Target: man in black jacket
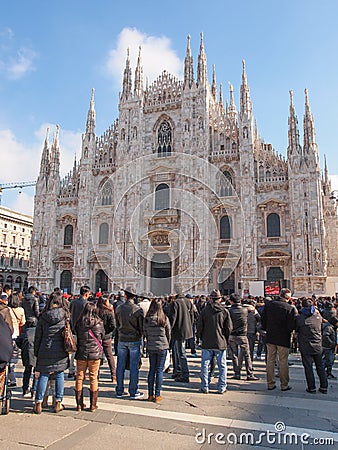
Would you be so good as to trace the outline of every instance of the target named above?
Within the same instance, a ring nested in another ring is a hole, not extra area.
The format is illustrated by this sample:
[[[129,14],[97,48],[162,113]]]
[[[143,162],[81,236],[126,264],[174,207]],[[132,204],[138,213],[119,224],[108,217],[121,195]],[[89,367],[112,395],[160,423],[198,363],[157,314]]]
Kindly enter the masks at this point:
[[[80,287],[80,296],[76,299],[71,301],[70,305],[71,321],[70,321],[73,334],[75,334],[75,329],[76,325],[82,314],[91,294],[91,291],[89,286],[85,285]]]
[[[204,394],[209,392],[210,382],[209,369],[213,357],[216,357],[219,370],[219,375],[217,389],[219,394],[225,393],[227,388],[227,371],[226,352],[228,340],[232,329],[232,323],[229,312],[221,303],[221,293],[217,290],[213,290],[210,295],[210,301],[202,311],[197,322],[197,332],[199,337],[202,341],[201,381],[201,390]]]
[[[140,399],[145,395],[138,391],[139,370],[140,354],[141,340],[143,332],[143,324],[144,316],[143,311],[139,306],[134,303],[133,295],[130,293],[125,302],[119,305],[116,309],[116,328],[119,334],[119,338],[117,352],[117,365],[116,376],[117,380],[116,391],[116,397],[121,399],[124,392],[124,375],[126,368],[128,356],[130,363],[130,376],[129,389],[130,399]]]
[[[289,385],[289,375],[288,358],[290,345],[291,333],[295,328],[295,324],[296,308],[287,302],[291,299],[291,292],[288,288],[283,288],[279,295],[275,300],[267,301],[261,315],[261,322],[263,330],[266,330],[267,356],[267,366],[266,364],[268,390],[272,390],[276,388],[276,383],[274,371],[277,355],[279,360],[279,373],[281,388],[282,391],[287,391],[291,389]]]
[[[172,330],[172,340],[174,341],[173,348],[173,378],[178,382],[189,383],[189,371],[185,347],[185,341],[193,337],[193,322],[194,318],[193,307],[191,301],[180,294],[179,294],[171,304],[168,313],[169,318]]]
[[[247,336],[248,324],[248,309],[242,306],[240,297],[236,294],[231,294],[230,298],[231,306],[229,310],[230,316],[232,321],[233,327],[229,340],[229,344],[231,349],[234,373],[233,379],[241,380],[241,371],[243,359],[244,357],[247,375],[247,381],[254,381],[259,379],[258,377],[254,376],[252,362],[250,355],[249,341]]]

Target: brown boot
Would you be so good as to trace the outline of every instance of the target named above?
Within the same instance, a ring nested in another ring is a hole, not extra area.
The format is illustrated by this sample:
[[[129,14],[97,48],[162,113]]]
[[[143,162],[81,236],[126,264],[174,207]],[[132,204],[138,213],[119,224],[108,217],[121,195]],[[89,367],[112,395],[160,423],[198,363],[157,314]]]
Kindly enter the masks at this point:
[[[98,409],[97,404],[98,395],[98,391],[90,391],[90,411],[92,412]]]
[[[35,402],[33,409],[33,412],[36,414],[41,414],[42,412],[42,402]]]
[[[75,395],[77,407],[77,411],[83,411],[86,407],[86,406],[83,401],[83,390],[79,391],[75,391]]]
[[[42,408],[47,408],[48,406],[48,394],[45,393],[44,397],[43,398],[42,404]]]
[[[55,403],[54,412],[57,413],[58,413],[65,409],[63,403],[62,405],[61,401],[56,401]]]

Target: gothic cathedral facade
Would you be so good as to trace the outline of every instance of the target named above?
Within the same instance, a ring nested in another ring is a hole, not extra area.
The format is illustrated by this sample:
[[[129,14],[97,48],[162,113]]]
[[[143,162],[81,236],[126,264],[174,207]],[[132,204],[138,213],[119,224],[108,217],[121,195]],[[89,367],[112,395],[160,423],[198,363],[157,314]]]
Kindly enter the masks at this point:
[[[165,71],[150,85],[144,86],[140,52],[133,79],[128,54],[119,102],[119,116],[101,137],[95,134],[96,117],[93,91],[82,141],[81,157],[66,177],[59,178],[60,155],[58,126],[51,146],[47,134],[43,150],[36,190],[29,281],[43,291],[50,292],[55,286],[76,293],[82,284],[89,284],[93,290],[114,291],[120,288],[162,295],[180,290],[194,294],[205,294],[216,287],[223,293],[248,293],[255,282],[290,287],[295,295],[334,294],[338,275],[337,212],[326,165],[321,173],[313,117],[310,110],[308,93],[305,89],[304,135],[302,146],[291,90],[288,126],[288,145],[286,158],[261,139],[255,122],[244,60],[240,93],[239,112],[235,105],[232,85],[224,106],[222,86],[217,87],[215,69],[209,84],[203,38],[202,34],[195,78],[189,36],[184,64],[184,79],[180,80]]]

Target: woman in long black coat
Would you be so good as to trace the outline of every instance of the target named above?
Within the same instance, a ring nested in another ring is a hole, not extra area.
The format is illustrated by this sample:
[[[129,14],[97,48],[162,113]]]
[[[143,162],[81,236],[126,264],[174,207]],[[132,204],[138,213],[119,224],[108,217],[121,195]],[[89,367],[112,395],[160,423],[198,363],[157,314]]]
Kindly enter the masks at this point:
[[[55,413],[64,409],[62,403],[64,388],[64,370],[69,366],[69,359],[68,354],[64,348],[63,330],[65,326],[66,320],[69,320],[69,312],[64,304],[62,297],[56,293],[52,293],[48,300],[44,309],[39,318],[35,333],[34,346],[34,353],[37,358],[36,367],[36,372],[40,374],[37,386],[34,409],[35,413],[40,414],[42,410],[42,403],[50,374],[54,373],[55,383]]]

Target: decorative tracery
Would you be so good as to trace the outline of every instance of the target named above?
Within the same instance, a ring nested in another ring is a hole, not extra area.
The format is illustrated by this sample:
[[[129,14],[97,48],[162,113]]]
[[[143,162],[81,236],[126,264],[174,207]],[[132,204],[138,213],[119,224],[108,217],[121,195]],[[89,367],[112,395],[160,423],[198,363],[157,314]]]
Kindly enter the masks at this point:
[[[172,130],[170,125],[168,121],[164,120],[165,121],[162,121],[160,126],[158,130],[157,140],[158,142],[157,152],[159,157],[163,157],[170,156],[172,151]]]

